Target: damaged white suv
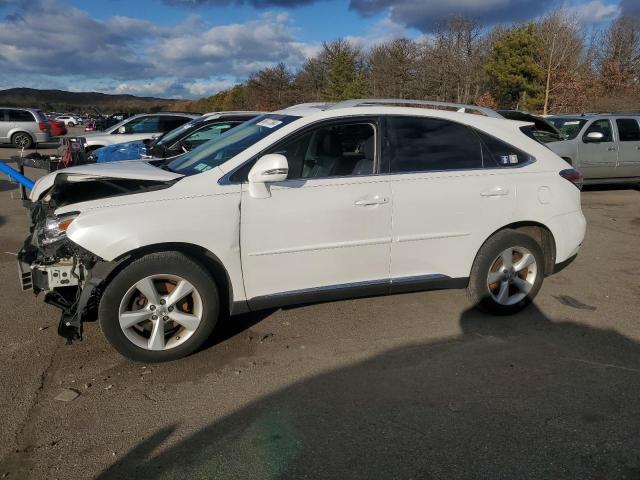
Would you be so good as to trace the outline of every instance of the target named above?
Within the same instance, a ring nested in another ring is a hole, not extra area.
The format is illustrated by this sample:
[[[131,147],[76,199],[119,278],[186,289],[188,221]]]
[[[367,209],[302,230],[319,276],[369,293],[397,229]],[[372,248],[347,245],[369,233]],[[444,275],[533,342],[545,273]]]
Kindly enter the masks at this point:
[[[356,100],[330,105],[304,105],[257,117],[165,165],[141,161],[73,167],[39,179],[31,194],[32,231],[19,255],[23,286],[45,294],[45,301],[62,309],[59,333],[70,340],[81,338],[83,324],[97,313],[103,333],[117,350],[130,359],[148,362],[165,361],[188,355],[202,345],[223,313],[235,314],[268,307],[439,288],[467,288],[472,304],[497,314],[513,314],[530,304],[545,277],[573,259],[582,243],[586,226],[580,203],[580,175],[546,147],[531,138],[530,125],[501,119],[495,112],[476,107],[401,100]]]

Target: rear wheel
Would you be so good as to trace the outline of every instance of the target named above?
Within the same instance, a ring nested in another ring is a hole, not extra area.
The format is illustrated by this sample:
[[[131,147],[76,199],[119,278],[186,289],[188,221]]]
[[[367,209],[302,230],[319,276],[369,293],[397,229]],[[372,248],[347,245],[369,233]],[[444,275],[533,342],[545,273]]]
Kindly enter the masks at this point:
[[[115,349],[131,360],[145,362],[160,362],[174,360],[190,354],[199,348],[212,332],[219,316],[219,299],[215,282],[208,272],[190,257],[178,252],[167,252],[148,255],[136,260],[119,272],[107,286],[100,303],[99,319],[101,328],[105,336]]]
[[[474,305],[490,313],[501,315],[515,314],[530,304],[537,294],[541,286],[544,275],[544,257],[541,248],[537,242],[529,236],[513,230],[502,230],[486,241],[480,250],[472,268],[468,289],[468,296]]]
[[[15,147],[20,148],[28,149],[32,147],[34,143],[32,137],[28,134],[24,132],[19,132],[12,135],[11,141]]]

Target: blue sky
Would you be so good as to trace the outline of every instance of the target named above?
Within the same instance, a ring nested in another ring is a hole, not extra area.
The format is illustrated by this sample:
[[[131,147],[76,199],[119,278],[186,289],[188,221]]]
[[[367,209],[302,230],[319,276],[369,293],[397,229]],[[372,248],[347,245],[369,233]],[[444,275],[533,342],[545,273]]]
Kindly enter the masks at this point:
[[[246,78],[251,72],[282,61],[294,69],[300,66],[304,58],[317,52],[323,41],[344,37],[366,48],[377,42],[399,37],[418,38],[430,34],[439,21],[452,15],[463,13],[477,18],[488,27],[496,23],[533,19],[552,9],[565,8],[580,18],[586,29],[594,25],[602,26],[623,13],[640,14],[640,0],[0,0],[0,88],[25,87],[118,93],[179,98],[194,98],[210,95]]]

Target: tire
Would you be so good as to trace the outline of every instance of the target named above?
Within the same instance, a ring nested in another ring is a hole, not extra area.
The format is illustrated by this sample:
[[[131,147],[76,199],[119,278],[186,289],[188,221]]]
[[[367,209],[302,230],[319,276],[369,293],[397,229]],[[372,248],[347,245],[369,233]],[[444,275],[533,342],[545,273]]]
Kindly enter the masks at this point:
[[[13,134],[11,138],[11,143],[17,148],[21,148],[28,149],[32,148],[34,144],[34,140],[28,133],[24,132],[18,132]]]
[[[75,123],[73,122],[68,122],[67,126],[70,127],[74,127],[75,125]]]
[[[218,320],[220,305],[217,286],[211,275],[199,264],[190,257],[179,252],[164,252],[149,254],[135,260],[121,270],[106,286],[99,307],[99,323],[102,331],[109,342],[117,351],[130,360],[148,363],[171,361],[189,355],[201,347],[211,334]],[[181,291],[173,299],[171,293]]]
[[[473,305],[486,312],[498,315],[509,315],[517,313],[527,307],[533,300],[539,291],[543,282],[545,261],[541,247],[532,237],[514,230],[509,229],[498,232],[488,239],[479,251],[472,267],[469,283],[467,290],[468,296]],[[511,258],[511,268],[509,268],[509,258]]]

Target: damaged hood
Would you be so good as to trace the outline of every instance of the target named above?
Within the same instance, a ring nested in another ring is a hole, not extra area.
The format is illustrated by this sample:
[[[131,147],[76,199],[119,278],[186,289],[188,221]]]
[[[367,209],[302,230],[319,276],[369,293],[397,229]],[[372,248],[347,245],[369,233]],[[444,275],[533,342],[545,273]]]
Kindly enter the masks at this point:
[[[56,171],[39,179],[35,184],[30,194],[30,201],[36,201],[56,183],[56,178],[61,175],[65,176],[67,182],[82,182],[91,180],[106,179],[137,180],[157,182],[168,182],[183,177],[184,175],[164,170],[142,161],[125,161],[112,163],[83,165],[68,168]]]

